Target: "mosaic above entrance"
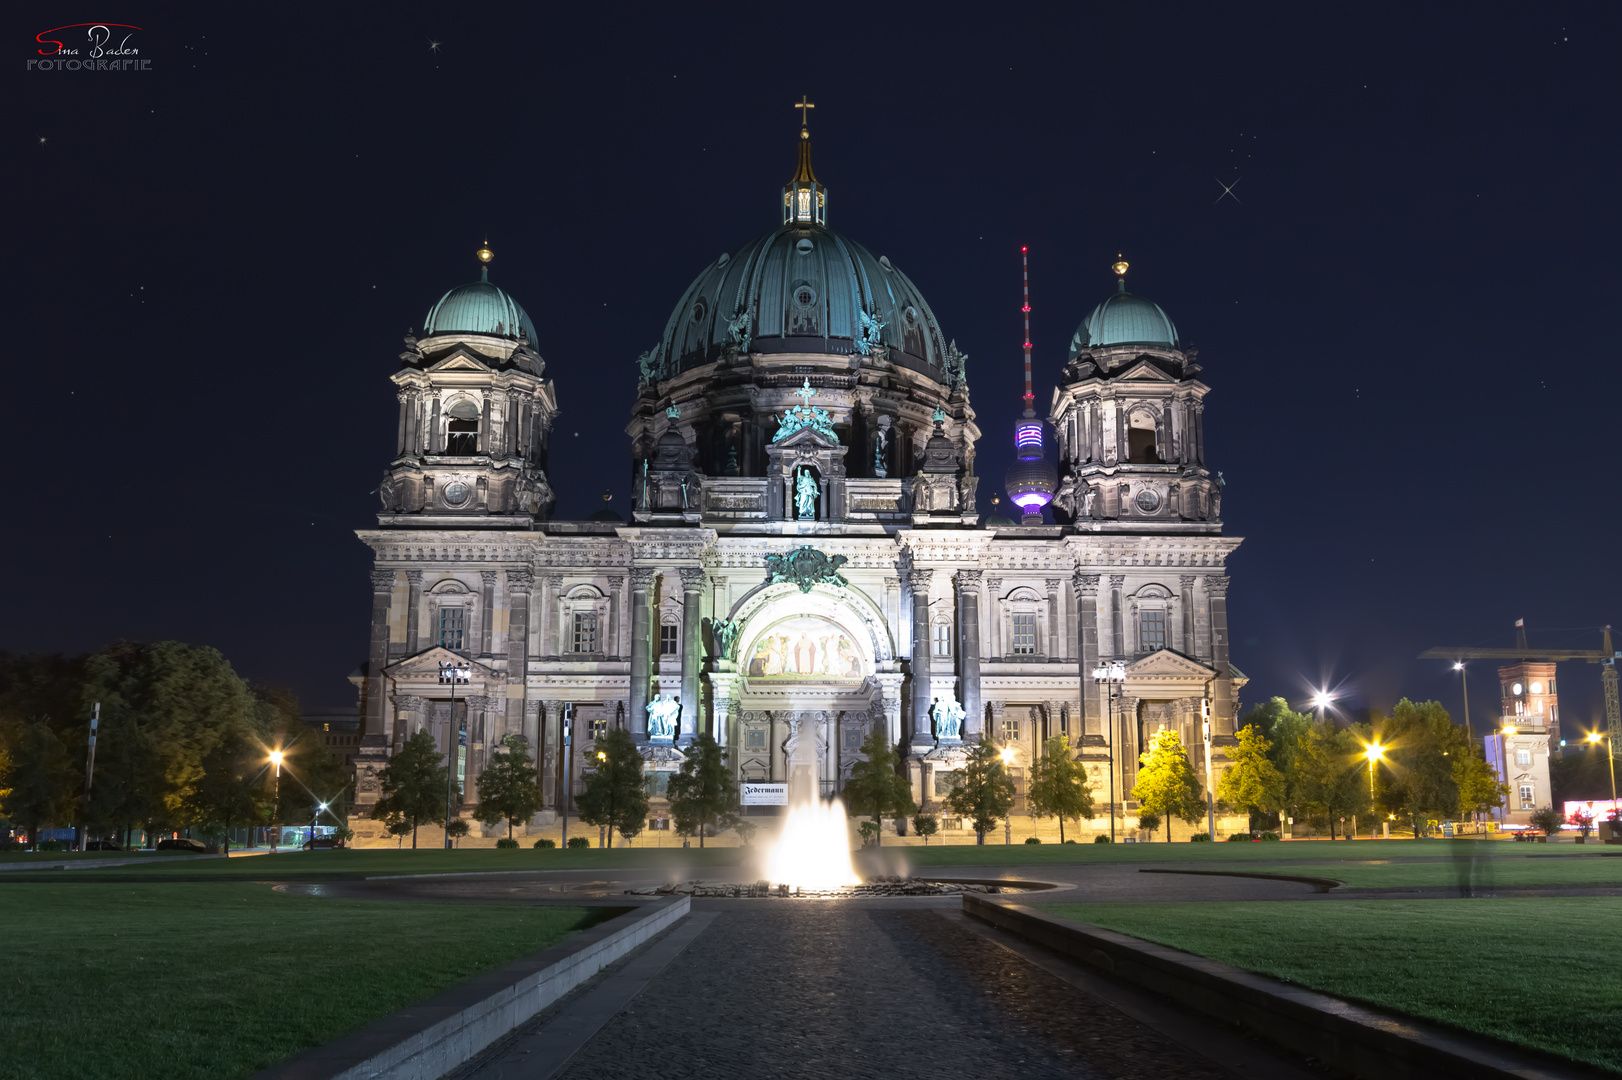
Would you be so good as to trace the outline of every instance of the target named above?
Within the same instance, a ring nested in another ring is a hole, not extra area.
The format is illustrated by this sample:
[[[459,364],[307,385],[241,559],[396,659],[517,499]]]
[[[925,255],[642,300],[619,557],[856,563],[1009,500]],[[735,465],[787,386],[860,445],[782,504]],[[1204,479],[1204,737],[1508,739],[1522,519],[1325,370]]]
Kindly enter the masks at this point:
[[[799,616],[784,620],[772,626],[755,641],[744,674],[751,680],[804,683],[835,683],[858,682],[864,677],[861,655],[844,629],[830,620],[811,616]]]

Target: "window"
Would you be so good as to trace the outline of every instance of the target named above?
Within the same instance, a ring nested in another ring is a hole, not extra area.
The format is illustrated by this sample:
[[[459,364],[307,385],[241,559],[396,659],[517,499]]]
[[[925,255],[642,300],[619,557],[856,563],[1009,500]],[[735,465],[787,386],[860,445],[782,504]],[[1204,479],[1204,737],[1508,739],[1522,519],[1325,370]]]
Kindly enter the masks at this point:
[[[453,651],[458,651],[464,648],[465,618],[465,610],[459,606],[448,606],[439,608],[438,629],[438,642],[440,646]]]
[[[1017,655],[1034,655],[1036,651],[1036,617],[1034,613],[1015,613],[1012,617],[1012,654]]]
[[[588,723],[589,738],[595,740],[604,734],[608,729],[608,723],[605,718],[591,719]]]
[[[1020,721],[1016,719],[1005,719],[1001,723],[1001,736],[1004,743],[1018,742],[1020,735]]]
[[[1057,731],[1054,734],[1066,736],[1069,736],[1069,715],[1067,710],[1061,709],[1058,714],[1056,720]]]
[[[1556,684],[1555,679],[1551,678],[1548,683],[1548,692],[1551,696],[1556,694]]]
[[[933,630],[933,656],[951,656],[951,626],[945,622],[935,623]]]
[[[445,454],[453,456],[470,456],[477,453],[477,444],[479,423],[477,419],[465,419],[453,417],[448,421]]]
[[[750,730],[746,732],[745,746],[750,749],[763,750],[766,746],[766,741],[767,733],[763,730]]]
[[[1519,790],[1520,798],[1520,808],[1523,810],[1530,810],[1536,808],[1533,785],[1528,784],[1520,786]]]
[[[572,628],[571,651],[577,653],[597,653],[597,615],[593,612],[575,613],[572,618]]]
[[[679,655],[678,635],[678,627],[672,623],[660,625],[660,656],[674,656]]]
[[[807,189],[802,189],[797,192],[798,212],[798,218],[802,221],[811,221],[811,191]]]
[[[1531,765],[1531,751],[1528,749],[1517,749],[1515,753],[1515,761],[1517,766],[1525,767]]]
[[[1140,612],[1140,648],[1143,653],[1150,653],[1166,648],[1166,612],[1162,609],[1153,609]]]
[[[844,748],[846,752],[852,753],[859,752],[864,738],[864,733],[860,727],[852,726],[844,728]]]

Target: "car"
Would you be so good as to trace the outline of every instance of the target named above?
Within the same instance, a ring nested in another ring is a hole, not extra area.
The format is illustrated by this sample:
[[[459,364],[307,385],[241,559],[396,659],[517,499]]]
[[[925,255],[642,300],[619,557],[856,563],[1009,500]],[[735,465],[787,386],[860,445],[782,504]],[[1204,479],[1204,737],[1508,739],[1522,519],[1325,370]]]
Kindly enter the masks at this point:
[[[117,840],[91,840],[86,843],[85,848],[86,851],[124,851],[123,847]]]
[[[327,838],[314,838],[306,841],[303,845],[303,850],[326,849],[341,849],[345,846],[343,839],[338,837],[331,837]]]
[[[207,853],[207,846],[200,841],[188,838],[166,838],[158,842],[156,850],[165,851],[179,851],[197,854]]]

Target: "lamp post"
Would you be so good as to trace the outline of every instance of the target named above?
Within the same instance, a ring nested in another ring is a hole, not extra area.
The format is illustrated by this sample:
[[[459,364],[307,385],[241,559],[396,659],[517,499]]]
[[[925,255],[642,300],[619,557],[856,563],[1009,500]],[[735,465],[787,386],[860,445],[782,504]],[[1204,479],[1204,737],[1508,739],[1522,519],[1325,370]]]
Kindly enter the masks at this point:
[[[1463,662],[1454,662],[1453,669],[1461,673],[1461,686],[1463,694],[1463,703],[1464,721],[1467,733],[1471,733],[1468,704],[1468,685],[1466,668]]]
[[[1375,793],[1374,782],[1374,771],[1376,762],[1383,758],[1383,747],[1377,743],[1372,743],[1366,749],[1365,754],[1368,763],[1369,783],[1369,789],[1372,807]]]
[[[274,777],[270,853],[277,853],[277,845],[279,838],[279,779],[285,754],[279,749],[271,752],[268,759],[274,767]]]
[[[1014,748],[1006,745],[1000,752],[1000,758],[1005,768],[1011,767],[1014,760]],[[1005,846],[1011,845],[1011,814],[1005,814]]]
[[[1614,762],[1614,757],[1611,751],[1608,734],[1603,734],[1593,731],[1586,736],[1587,741],[1592,744],[1597,744],[1602,741],[1606,741],[1606,755],[1610,771],[1610,779],[1614,814],[1617,809],[1617,792]]]
[[[1116,842],[1115,818],[1116,802],[1115,779],[1116,764],[1115,757],[1116,742],[1115,711],[1116,686],[1124,680],[1124,663],[1120,661],[1101,662],[1094,670],[1094,682],[1107,683],[1107,696],[1110,805],[1110,843]]]
[[[451,725],[447,732],[446,758],[447,762],[447,796],[445,814],[444,850],[451,850],[452,842],[449,828],[453,811],[452,801],[456,770],[456,756],[461,741],[465,739],[465,728],[458,725],[455,707],[455,692],[457,684],[466,684],[470,677],[470,665],[465,662],[450,662],[440,661],[439,666],[439,682],[451,686],[450,717]]]
[[[611,783],[608,787],[609,799],[609,824],[600,829],[599,848],[611,847],[612,841],[612,823],[614,818],[615,804],[615,790]],[[606,755],[605,751],[597,750],[596,755],[599,772],[606,764]]]
[[[568,844],[567,829],[570,796],[572,788],[572,731],[573,711],[571,703],[564,703],[561,720],[563,731],[563,778],[562,789],[559,794],[562,818],[562,849],[567,849]]]
[[[1212,739],[1210,713],[1210,698],[1206,697],[1201,699],[1202,735],[1204,746],[1206,787],[1208,810],[1208,835],[1211,841],[1215,842],[1214,817],[1214,794],[1212,780],[1212,766],[1211,751]]]

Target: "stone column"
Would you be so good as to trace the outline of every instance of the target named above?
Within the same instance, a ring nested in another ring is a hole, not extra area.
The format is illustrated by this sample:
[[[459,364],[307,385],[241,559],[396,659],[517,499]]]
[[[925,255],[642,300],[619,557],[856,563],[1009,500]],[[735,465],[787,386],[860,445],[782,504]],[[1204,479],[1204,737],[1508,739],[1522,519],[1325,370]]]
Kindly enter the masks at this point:
[[[1212,737],[1233,736],[1235,719],[1232,681],[1229,663],[1229,640],[1226,607],[1226,594],[1230,580],[1225,574],[1205,575],[1204,582],[1210,610],[1213,667],[1219,673],[1212,687]]]
[[[405,390],[396,394],[400,406],[398,423],[397,446],[397,457],[405,455],[409,426],[408,419],[410,408],[410,396]]]
[[[533,705],[537,729],[543,733],[544,747],[538,755],[542,788],[543,807],[555,811],[560,811],[559,797],[563,763],[561,759],[562,747],[561,702],[554,700],[526,702],[526,721],[530,715],[529,708]]]
[[[989,628],[989,641],[991,656],[1000,659],[1006,655],[1003,639],[1002,626],[1002,618],[998,602],[1001,596],[1003,583],[1001,578],[985,578],[989,593],[987,608],[987,613]]]
[[[727,619],[731,611],[727,593],[727,579],[723,577],[711,577],[711,585],[713,590],[711,610],[711,617],[715,620]]]
[[[988,704],[991,712],[991,729],[989,736],[993,742],[1001,742],[1003,738],[1005,713],[1005,703],[1001,701],[994,701]]]
[[[711,732],[721,746],[728,747],[734,742],[734,725],[736,721],[738,674],[731,672],[712,672],[709,676],[711,687],[712,707]]]
[[[534,575],[528,569],[507,569],[506,574],[506,587],[509,605],[509,628],[507,638],[508,653],[506,679],[506,713],[508,730],[523,730],[528,652],[529,599]]]
[[[631,607],[630,677],[628,703],[630,730],[639,742],[647,739],[647,716],[646,709],[649,699],[649,683],[651,672],[649,591],[656,572],[652,567],[633,567],[630,571],[632,592]]]
[[[1112,633],[1111,656],[1117,659],[1126,660],[1128,655],[1124,631],[1124,617],[1122,591],[1125,579],[1125,575],[1110,575],[1111,628]]]
[[[430,453],[438,453],[442,446],[440,436],[440,424],[441,402],[439,394],[435,392],[432,403],[428,436],[425,445]]]
[[[977,741],[983,726],[983,711],[981,703],[981,682],[980,663],[981,659],[979,603],[982,571],[962,569],[956,573],[959,596],[960,660],[961,701],[965,714],[962,737],[965,742]]]
[[[914,752],[928,752],[933,746],[929,714],[932,696],[931,676],[932,666],[929,635],[929,594],[934,570],[914,568],[911,572],[909,580],[913,595],[913,635],[911,665],[911,726],[909,741]]]
[[[1180,575],[1180,592],[1182,637],[1179,649],[1187,656],[1196,656],[1195,611],[1193,599],[1195,575]]]
[[[478,433],[477,448],[480,453],[487,454],[492,453],[493,439],[493,396],[489,391],[483,394],[483,406],[482,417]]]
[[[547,575],[543,580],[543,588],[539,607],[541,640],[540,645],[540,656],[552,658],[559,656],[561,647],[557,639],[561,595],[562,575]]]
[[[880,686],[882,711],[889,745],[895,747],[900,745],[902,738],[901,707],[901,694],[904,675],[897,673],[879,673],[875,677]]]
[[[391,568],[375,567],[371,572],[373,595],[371,637],[367,673],[367,706],[362,735],[363,745],[388,746],[387,734],[388,730],[385,682],[383,671],[388,664],[389,613],[397,570]]]
[[[406,655],[415,655],[419,650],[420,621],[422,596],[423,570],[406,570],[406,576],[409,588],[405,615],[406,631]]]
[[[1072,575],[1072,586],[1077,597],[1079,633],[1079,675],[1081,690],[1082,730],[1078,733],[1078,746],[1082,739],[1101,740],[1104,718],[1098,704],[1097,684],[1092,679],[1099,660],[1098,644],[1097,596],[1101,575],[1085,573],[1078,569]]]
[[[624,579],[623,575],[611,575],[608,579],[610,590],[610,601],[608,635],[603,652],[609,656],[616,657],[624,656],[621,650],[620,629],[621,618],[620,613],[623,602],[623,591]]]
[[[1066,643],[1065,633],[1063,625],[1063,609],[1060,594],[1062,579],[1045,579],[1049,611],[1049,638],[1048,659],[1053,660],[1062,659],[1068,650],[1064,647]]]
[[[497,570],[481,570],[480,574],[482,583],[481,604],[481,656],[488,657],[492,654],[493,645],[494,601]]]
[[[683,591],[682,660],[681,675],[681,720],[678,736],[678,743],[687,743],[700,731],[703,720],[700,701],[699,678],[702,662],[701,597],[706,581],[705,571],[700,567],[684,567],[679,570]]]
[[[405,742],[414,732],[416,722],[421,716],[426,703],[424,699],[409,695],[396,695],[392,708],[388,710],[392,715],[390,726],[389,743],[391,755],[402,749]]]

